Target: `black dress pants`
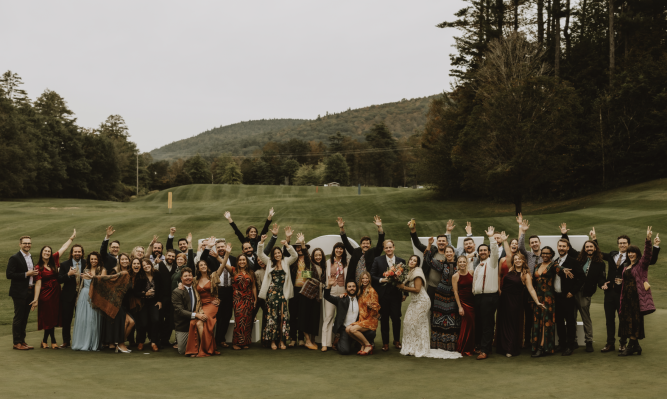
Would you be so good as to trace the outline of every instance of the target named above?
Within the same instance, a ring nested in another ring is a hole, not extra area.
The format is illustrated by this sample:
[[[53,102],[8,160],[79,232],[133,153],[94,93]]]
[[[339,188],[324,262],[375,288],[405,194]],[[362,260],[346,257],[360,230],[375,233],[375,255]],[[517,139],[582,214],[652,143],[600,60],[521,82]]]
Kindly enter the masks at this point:
[[[612,287],[604,291],[604,308],[606,321],[607,339],[607,344],[611,345],[615,344],[616,329],[615,324],[615,319],[620,310],[620,294]],[[625,346],[627,342],[625,338],[620,338],[620,345]]]
[[[14,314],[12,326],[13,340],[14,345],[25,342],[27,324],[30,312],[30,304],[34,298],[34,290],[30,290],[26,298],[16,298],[12,297],[14,305]]]
[[[567,298],[567,293],[555,293],[555,312],[556,328],[559,340],[558,344],[562,350],[569,348],[574,349],[576,348],[575,344],[577,323],[576,320],[576,300],[574,296]]]
[[[260,336],[263,336],[262,332],[263,332],[266,326],[266,315],[268,311],[265,300],[261,298],[257,297],[257,305],[254,310],[253,313],[252,317],[253,323],[253,329],[255,325],[254,321],[260,308],[261,309],[262,309],[263,314],[261,322],[261,325]],[[262,343],[264,343],[263,339],[262,338]]]
[[[225,338],[230,322],[230,320],[233,314],[233,287],[218,287],[218,297],[220,301],[216,317],[216,331],[215,335],[216,343],[220,343],[225,342]]]
[[[381,305],[380,316],[381,333],[383,344],[389,344],[389,319],[391,318],[392,323],[393,337],[394,341],[400,341],[401,323],[401,314],[402,296],[400,292],[388,292],[379,297],[380,307]]]
[[[173,305],[170,299],[163,302],[162,306],[162,310],[160,312],[160,344],[166,346],[170,345],[170,340],[172,333],[174,329],[174,310]]]
[[[341,327],[340,339],[337,346],[339,354],[344,355],[348,355],[354,351],[359,345],[354,339],[350,337],[343,327]],[[362,333],[372,346],[376,336],[376,331],[370,330]]]
[[[76,299],[76,296],[70,299],[61,299],[62,330],[63,344],[71,344],[71,327],[74,315]]]
[[[137,334],[137,343],[145,343],[147,334],[150,342],[158,345],[160,337],[160,309],[156,306],[157,300],[146,300],[139,314],[139,319],[136,324]]]
[[[533,300],[530,294],[526,288],[524,288],[524,298],[528,298],[524,304],[524,346],[527,348],[531,348],[531,341],[532,329],[534,318]],[[575,319],[576,321],[576,314]]]
[[[289,312],[290,318],[290,335],[294,341],[303,340],[305,339],[304,335],[304,331],[299,329],[299,312],[302,299],[306,299],[303,295],[299,295],[302,287],[294,287],[294,297],[289,300],[288,305]]]
[[[499,296],[497,292],[493,293],[479,294],[474,296],[475,302],[475,346],[483,353],[490,354],[492,350],[492,345],[494,336],[495,322],[495,314],[498,306]]]

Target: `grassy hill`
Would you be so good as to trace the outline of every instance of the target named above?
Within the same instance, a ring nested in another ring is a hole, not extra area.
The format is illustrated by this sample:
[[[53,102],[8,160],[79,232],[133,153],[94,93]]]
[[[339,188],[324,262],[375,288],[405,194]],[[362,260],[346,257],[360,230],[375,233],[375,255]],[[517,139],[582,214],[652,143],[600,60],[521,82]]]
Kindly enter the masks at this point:
[[[408,137],[418,130],[422,129],[426,120],[426,114],[430,101],[434,96],[420,98],[406,99],[396,102],[370,106],[334,114],[324,115],[314,120],[280,119],[242,122],[212,129],[192,137],[174,142],[149,152],[155,160],[170,160],[189,157],[198,153],[202,155],[215,155],[225,152],[234,155],[249,155],[271,140],[280,142],[295,138],[308,141],[327,141],[328,137],[338,132],[350,136],[356,140],[363,140],[365,133],[377,123],[384,122],[396,138]]]

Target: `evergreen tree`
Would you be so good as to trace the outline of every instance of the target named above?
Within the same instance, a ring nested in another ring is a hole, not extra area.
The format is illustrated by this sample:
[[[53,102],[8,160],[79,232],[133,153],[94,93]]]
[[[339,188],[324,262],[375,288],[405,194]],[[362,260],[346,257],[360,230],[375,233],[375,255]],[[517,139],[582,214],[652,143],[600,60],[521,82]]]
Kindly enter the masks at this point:
[[[239,185],[243,183],[243,175],[239,166],[236,162],[231,162],[226,165],[225,172],[222,178],[222,182],[225,184]]]
[[[349,181],[349,168],[345,159],[340,153],[336,153],[326,158],[324,162],[325,166],[325,174],[324,178],[327,183],[333,182],[337,182],[341,185],[344,186],[348,185]]]
[[[190,176],[192,183],[190,184],[211,184],[211,174],[208,163],[198,154],[194,157],[189,159],[185,162],[184,169],[186,174]]]

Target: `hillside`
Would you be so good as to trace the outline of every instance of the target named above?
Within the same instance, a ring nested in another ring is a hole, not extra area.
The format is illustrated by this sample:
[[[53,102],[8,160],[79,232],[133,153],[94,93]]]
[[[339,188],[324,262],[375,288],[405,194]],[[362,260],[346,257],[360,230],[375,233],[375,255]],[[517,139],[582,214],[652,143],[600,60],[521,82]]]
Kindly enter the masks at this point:
[[[195,136],[174,142],[150,152],[154,160],[171,160],[190,157],[198,153],[202,155],[216,155],[222,153],[229,153],[233,155],[249,155],[271,140],[280,142],[295,138],[308,141],[327,141],[328,137],[338,132],[350,136],[356,140],[363,140],[365,133],[377,123],[384,122],[397,139],[407,137],[422,129],[426,121],[426,114],[430,101],[434,96],[430,96],[365,107],[334,114],[324,115],[314,120],[282,119],[248,121],[211,129]]]

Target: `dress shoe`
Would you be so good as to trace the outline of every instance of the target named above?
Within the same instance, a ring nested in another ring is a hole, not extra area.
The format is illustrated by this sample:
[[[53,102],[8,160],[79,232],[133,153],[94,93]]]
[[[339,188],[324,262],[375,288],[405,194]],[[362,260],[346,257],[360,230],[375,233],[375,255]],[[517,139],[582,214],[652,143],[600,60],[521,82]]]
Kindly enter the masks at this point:
[[[587,342],[586,345],[586,352],[592,352],[594,351],[593,347],[592,342]]]
[[[137,343],[137,350],[139,351],[143,350],[144,345],[143,343],[139,343],[138,345]]]
[[[564,352],[563,350],[562,356],[568,356],[572,355],[573,351],[571,348],[567,348],[567,350],[566,348]]]
[[[42,342],[40,345],[41,348],[43,349],[47,349],[49,348],[47,343]]]
[[[158,344],[152,343],[151,346],[153,352],[158,352],[159,350],[158,346],[156,345]]]
[[[63,349],[68,348],[70,348],[70,344],[68,343],[64,343],[60,345],[59,348]]]
[[[25,342],[20,343],[28,349],[34,349],[34,347],[29,345]]]
[[[394,345],[396,349],[402,349],[402,346],[400,342],[398,341],[394,341]]]
[[[13,345],[13,349],[18,350],[27,350],[30,348],[25,347],[23,344],[19,343],[20,344],[15,344]]]
[[[626,345],[624,345],[620,344],[619,347],[619,352],[623,352],[626,348]]]
[[[486,357],[488,357],[486,353],[482,352],[480,352],[479,357],[478,355],[477,360],[483,360],[488,358]]]
[[[639,354],[640,356],[642,352],[642,348],[639,345],[638,340],[634,339],[636,340],[630,340],[627,346],[623,352],[619,353],[618,357],[619,356],[629,356],[635,353]]]
[[[543,355],[543,351],[542,347],[539,347],[531,356],[531,357],[536,358],[542,357]]]
[[[386,352],[389,351],[389,345],[387,344],[383,344],[382,351]]]
[[[601,350],[602,353],[613,352],[615,349],[614,345],[612,344],[606,344]]]

